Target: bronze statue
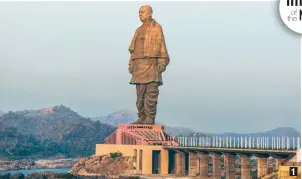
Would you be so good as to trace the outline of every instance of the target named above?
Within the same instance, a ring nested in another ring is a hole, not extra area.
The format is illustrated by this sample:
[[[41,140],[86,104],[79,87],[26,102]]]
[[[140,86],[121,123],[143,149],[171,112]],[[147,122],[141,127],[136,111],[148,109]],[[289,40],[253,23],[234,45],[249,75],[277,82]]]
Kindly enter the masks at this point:
[[[137,29],[131,42],[129,49],[130,55],[129,66],[128,71],[132,74],[132,78],[130,84],[136,85],[137,95],[137,100],[136,104],[138,112],[138,120],[132,124],[154,124],[155,122],[156,110],[159,92],[159,86],[163,85],[162,78],[162,72],[164,72],[170,60],[166,47],[165,41],[162,29],[160,25],[152,17],[153,12],[151,6],[146,5],[139,8],[139,17],[143,24],[139,27]]]

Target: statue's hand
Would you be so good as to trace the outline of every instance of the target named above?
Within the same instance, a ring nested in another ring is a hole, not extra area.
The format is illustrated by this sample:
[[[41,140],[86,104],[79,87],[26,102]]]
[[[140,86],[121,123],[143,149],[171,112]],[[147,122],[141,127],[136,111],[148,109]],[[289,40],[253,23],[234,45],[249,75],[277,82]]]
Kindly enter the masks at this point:
[[[158,64],[158,71],[161,73],[165,71],[166,67],[166,66],[162,64]]]
[[[135,51],[132,49],[128,49],[131,55],[133,52]]]
[[[133,68],[134,70],[133,65],[129,65],[128,70],[131,75],[133,72]]]

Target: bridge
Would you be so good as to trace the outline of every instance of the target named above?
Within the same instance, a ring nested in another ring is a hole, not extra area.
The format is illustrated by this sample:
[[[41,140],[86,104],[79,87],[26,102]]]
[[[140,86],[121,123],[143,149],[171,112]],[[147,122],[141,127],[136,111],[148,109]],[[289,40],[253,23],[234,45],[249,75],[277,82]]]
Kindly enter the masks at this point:
[[[192,137],[168,137],[167,140],[172,141],[177,140],[180,147],[181,146],[201,147],[224,148],[241,148],[256,149],[279,150],[285,150],[300,149],[300,137],[295,137],[277,136],[267,137],[263,136],[259,137],[243,136],[238,137],[220,136],[212,136],[194,137],[194,133]]]
[[[240,174],[242,179],[251,179],[251,158],[252,156],[257,158],[257,176],[262,177],[268,174],[278,171],[280,164],[285,162],[292,157],[296,155],[297,150],[277,150],[271,149],[267,150],[263,149],[256,149],[234,148],[223,148],[201,147],[192,147],[170,146],[164,146],[163,148],[169,151],[169,156],[175,156],[169,163],[175,163],[174,166],[170,166],[170,171],[174,170],[176,175],[183,176],[190,176],[194,177],[198,176],[202,178],[208,178],[210,172],[213,179],[219,178],[220,179],[222,174],[222,165],[224,169],[226,179],[235,179],[236,170],[235,160],[237,155],[240,160],[241,166],[240,170]],[[275,158],[275,164],[270,168],[269,156]],[[209,169],[210,159],[212,160],[212,173]],[[291,164],[294,165],[300,165],[299,161]],[[224,160],[224,164],[221,163],[221,160]]]
[[[229,153],[234,155],[241,154],[250,156],[254,156],[256,157],[260,155],[267,156],[267,157],[286,158],[290,157],[296,154],[297,151],[295,150],[277,150],[269,149],[271,150],[255,149],[250,149],[230,148],[220,148],[200,147],[186,147],[164,146],[163,148],[168,150],[181,151],[195,152],[210,153],[221,153],[221,154],[225,153]]]
[[[274,136],[269,137],[265,136],[235,136],[199,136],[196,134],[189,137],[180,136],[176,137],[170,135],[165,132],[163,126],[157,125],[120,125],[116,131],[106,138],[104,144],[96,144],[96,155],[102,155],[107,153],[119,151],[126,156],[133,156],[137,165],[136,172],[142,174],[159,174],[164,176],[171,174],[179,176],[184,176],[219,179],[223,176],[227,179],[235,179],[236,175],[240,175],[242,179],[251,179],[252,164],[251,159],[254,158],[257,160],[256,164],[257,178],[263,178],[269,175],[276,174],[282,165],[301,166],[300,156],[297,158],[297,151],[300,150],[300,137]],[[274,161],[273,165],[270,161]],[[286,167],[286,175],[288,171]]]
[[[224,169],[224,174],[227,179],[235,179],[236,172],[235,161],[236,157],[240,158],[241,168],[240,174],[242,179],[251,179],[251,157],[255,157],[257,161],[257,177],[260,178],[278,171],[281,164],[285,165],[292,158],[296,155],[298,149],[300,149],[300,137],[288,137],[284,136],[272,137],[260,137],[242,136],[238,137],[220,136],[205,136],[201,137],[171,137],[166,140],[171,141],[178,141],[178,146],[169,145],[162,147],[170,152],[170,156],[175,156],[173,162],[175,162],[174,168],[170,168],[170,170],[174,170],[176,175],[198,176],[202,178],[208,178],[209,174],[209,161],[212,160],[212,168],[211,177],[215,179],[218,178],[220,179],[222,174],[222,165]],[[301,164],[299,160],[295,160],[289,164],[296,166],[300,166]],[[271,157],[275,159],[275,163],[272,168],[268,166],[273,165],[269,163]],[[223,160],[225,164],[221,165],[221,160]]]

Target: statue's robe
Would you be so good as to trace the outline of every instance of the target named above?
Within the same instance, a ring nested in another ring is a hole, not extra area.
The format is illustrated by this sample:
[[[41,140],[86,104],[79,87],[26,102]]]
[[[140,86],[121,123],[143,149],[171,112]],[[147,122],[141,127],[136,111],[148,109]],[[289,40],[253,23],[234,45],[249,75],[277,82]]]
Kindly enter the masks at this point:
[[[129,61],[129,66],[134,70],[131,72],[132,76],[130,83],[136,85],[137,93],[137,100],[136,105],[137,105],[139,120],[136,122],[143,124],[154,124],[156,112],[157,101],[159,93],[158,87],[163,84],[162,75],[158,68],[159,64],[163,65],[165,67],[169,64],[170,60],[168,54],[162,29],[160,25],[156,21],[152,19],[151,21],[145,23],[138,27],[136,31],[129,47],[129,51],[132,52]]]
[[[160,25],[156,21],[152,19],[152,20],[138,27],[136,31],[129,47],[129,51],[133,51],[130,56],[129,65],[133,67],[132,78],[129,84],[146,84],[152,82],[156,82],[160,85],[164,84],[163,83],[161,74],[158,70],[158,64],[163,64],[161,65],[167,66],[170,61],[166,47],[165,41],[162,29]]]

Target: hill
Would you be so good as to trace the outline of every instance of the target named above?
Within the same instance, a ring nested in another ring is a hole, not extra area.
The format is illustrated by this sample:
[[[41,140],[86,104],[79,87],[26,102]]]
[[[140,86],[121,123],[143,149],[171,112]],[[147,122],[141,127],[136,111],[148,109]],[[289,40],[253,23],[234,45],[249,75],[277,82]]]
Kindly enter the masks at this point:
[[[112,133],[115,129],[115,127],[95,121],[90,120],[82,117],[70,109],[62,105],[38,110],[28,110],[13,112],[9,112],[0,117],[0,157],[11,159],[16,158],[37,157],[42,158],[44,157],[62,155],[68,157],[89,156],[94,153],[96,143],[102,143],[105,137]]]
[[[130,110],[126,110],[116,111],[113,113],[103,117],[94,118],[91,120],[83,117],[66,106],[61,105],[42,109],[34,110],[26,110],[13,112],[11,111],[0,116],[0,159],[43,158],[58,156],[65,157],[83,157],[92,155],[94,152],[96,143],[103,143],[103,140],[115,130],[117,125],[123,123],[130,123],[136,120],[136,113]],[[225,136],[230,136],[234,137],[239,136],[250,136],[254,137],[261,136],[281,136],[296,137],[300,136],[300,133],[294,129],[289,127],[282,127],[264,132],[240,134],[236,133],[210,134],[195,131],[185,127],[174,127],[160,122],[158,123],[164,125],[167,132],[173,135],[191,136],[194,135],[195,137],[208,135]]]
[[[100,121],[102,123],[114,126],[118,127],[117,126],[120,124],[129,124],[135,121],[137,116],[136,112],[128,109],[123,109],[119,111],[116,111],[105,116],[101,116],[93,118],[91,119],[95,121]]]
[[[295,129],[291,127],[281,127],[274,129],[263,132],[249,133],[229,133],[217,134],[215,135],[222,136],[229,136],[234,137],[243,136],[260,137],[264,136],[269,137],[278,136],[295,137],[299,137],[301,134]]]
[[[93,121],[99,121],[102,123],[114,126],[115,127],[116,127],[120,124],[129,124],[137,120],[137,116],[136,112],[133,111],[128,109],[122,109],[122,110],[111,113],[109,115],[92,118]],[[157,122],[157,124],[160,124],[164,126],[165,127],[165,131],[168,132],[168,133],[176,136],[181,135],[189,135],[196,132],[194,130],[184,127],[171,126],[163,123],[161,122]]]
[[[5,112],[0,110],[0,116],[4,115],[5,113]]]
[[[162,124],[165,128],[166,132],[175,136],[192,136],[194,135],[198,137],[199,136],[209,136],[213,135],[220,136],[229,136],[233,137],[244,136],[258,137],[263,136],[269,137],[274,136],[281,136],[296,137],[301,136],[299,132],[293,128],[289,127],[282,127],[271,130],[265,131],[266,132],[246,133],[224,133],[220,134],[208,133],[204,133],[200,131],[195,131],[187,127],[183,127],[173,126],[166,124],[160,121],[157,121],[157,124]],[[103,116],[92,118],[93,121],[99,121],[102,123],[110,125],[116,127],[120,124],[129,124],[137,120],[137,115],[134,111],[127,109],[123,109],[119,111],[116,111],[105,116]]]

